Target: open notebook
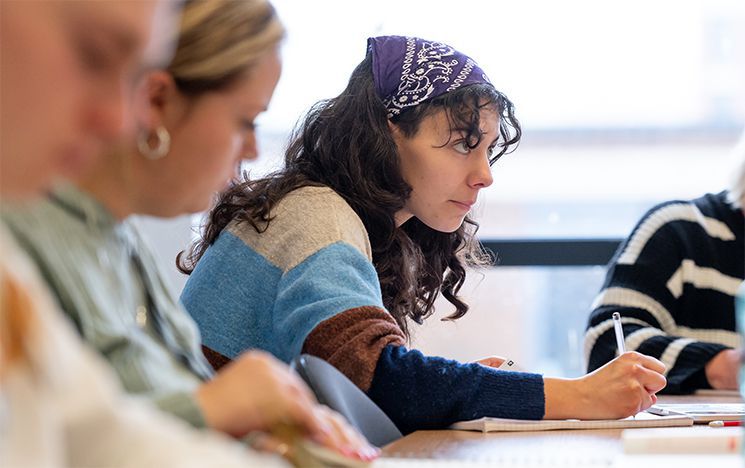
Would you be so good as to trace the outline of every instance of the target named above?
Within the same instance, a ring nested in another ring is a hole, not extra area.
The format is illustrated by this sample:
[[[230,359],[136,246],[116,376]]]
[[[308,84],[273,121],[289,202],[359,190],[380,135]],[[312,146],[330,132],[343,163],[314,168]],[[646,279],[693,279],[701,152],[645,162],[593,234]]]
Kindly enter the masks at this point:
[[[662,416],[642,412],[633,417],[616,420],[578,420],[574,419],[562,420],[526,420],[491,418],[487,417],[468,421],[458,422],[452,425],[450,429],[490,432],[505,431],[503,432],[590,429],[612,429],[623,428],[654,427],[693,426],[693,419],[687,415],[681,414]]]

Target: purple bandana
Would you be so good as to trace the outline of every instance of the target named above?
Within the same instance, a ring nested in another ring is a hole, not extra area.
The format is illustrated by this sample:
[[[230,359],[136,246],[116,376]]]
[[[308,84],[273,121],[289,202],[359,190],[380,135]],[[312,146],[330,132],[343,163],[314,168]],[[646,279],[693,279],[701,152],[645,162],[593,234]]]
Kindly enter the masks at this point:
[[[368,38],[368,47],[372,54],[372,64],[373,76],[377,94],[381,98],[388,113],[389,119],[399,114],[405,108],[415,106],[424,101],[452,91],[462,86],[478,83],[491,83],[483,71],[472,59],[445,44],[413,37],[390,36]]]

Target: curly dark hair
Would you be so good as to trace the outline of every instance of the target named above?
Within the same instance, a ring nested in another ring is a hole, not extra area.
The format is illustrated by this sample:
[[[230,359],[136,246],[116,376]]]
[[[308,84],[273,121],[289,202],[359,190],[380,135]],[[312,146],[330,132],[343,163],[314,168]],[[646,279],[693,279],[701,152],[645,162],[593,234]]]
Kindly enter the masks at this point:
[[[182,272],[189,274],[207,249],[231,221],[247,222],[258,232],[263,232],[271,221],[272,208],[290,192],[304,186],[328,186],[340,195],[360,217],[367,231],[372,248],[373,262],[379,277],[384,304],[408,338],[408,318],[420,324],[433,312],[433,303],[440,292],[457,310],[445,319],[453,320],[462,317],[469,308],[457,295],[465,280],[466,266],[482,265],[490,260],[474,237],[479,225],[467,216],[457,231],[449,233],[437,232],[414,217],[398,228],[393,215],[403,208],[412,191],[400,172],[398,151],[388,124],[387,112],[375,90],[371,69],[371,57],[369,53],[353,72],[346,88],[338,97],[317,102],[295,128],[286,151],[284,168],[261,179],[251,180],[245,175],[219,196],[216,205],[209,214],[200,240],[178,256],[177,265]],[[502,155],[514,149],[520,140],[521,128],[514,114],[514,105],[490,84],[472,84],[442,95],[405,110],[391,120],[407,138],[415,135],[423,118],[445,109],[451,128],[465,129],[465,140],[473,149],[480,143],[480,111],[492,108],[500,117],[498,150],[490,159],[491,164]]]

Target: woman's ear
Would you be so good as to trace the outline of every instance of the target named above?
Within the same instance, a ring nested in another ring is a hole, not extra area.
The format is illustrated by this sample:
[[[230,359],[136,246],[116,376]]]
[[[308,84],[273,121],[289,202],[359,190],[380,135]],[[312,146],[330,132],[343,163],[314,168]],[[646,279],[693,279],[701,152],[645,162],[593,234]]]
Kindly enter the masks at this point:
[[[153,129],[165,124],[168,119],[168,114],[172,112],[171,107],[175,106],[179,95],[175,82],[172,77],[168,72],[161,70],[147,72],[139,81],[135,91],[135,98],[137,102],[136,109],[136,118],[139,129]]]
[[[404,136],[400,128],[389,120],[388,119],[387,123],[392,136],[394,140],[397,144]]]

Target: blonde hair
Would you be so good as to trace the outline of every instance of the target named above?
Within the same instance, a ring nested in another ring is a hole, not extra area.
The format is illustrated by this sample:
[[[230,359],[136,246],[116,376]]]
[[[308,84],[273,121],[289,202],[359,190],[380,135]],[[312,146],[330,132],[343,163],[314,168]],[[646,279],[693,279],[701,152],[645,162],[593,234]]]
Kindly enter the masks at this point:
[[[285,31],[272,5],[266,0],[190,0],[185,3],[180,24],[178,44],[172,61],[166,70],[172,75],[180,90],[187,94],[195,94],[222,89],[229,86],[237,79],[250,72],[253,66],[267,53],[274,49],[284,37]]]

